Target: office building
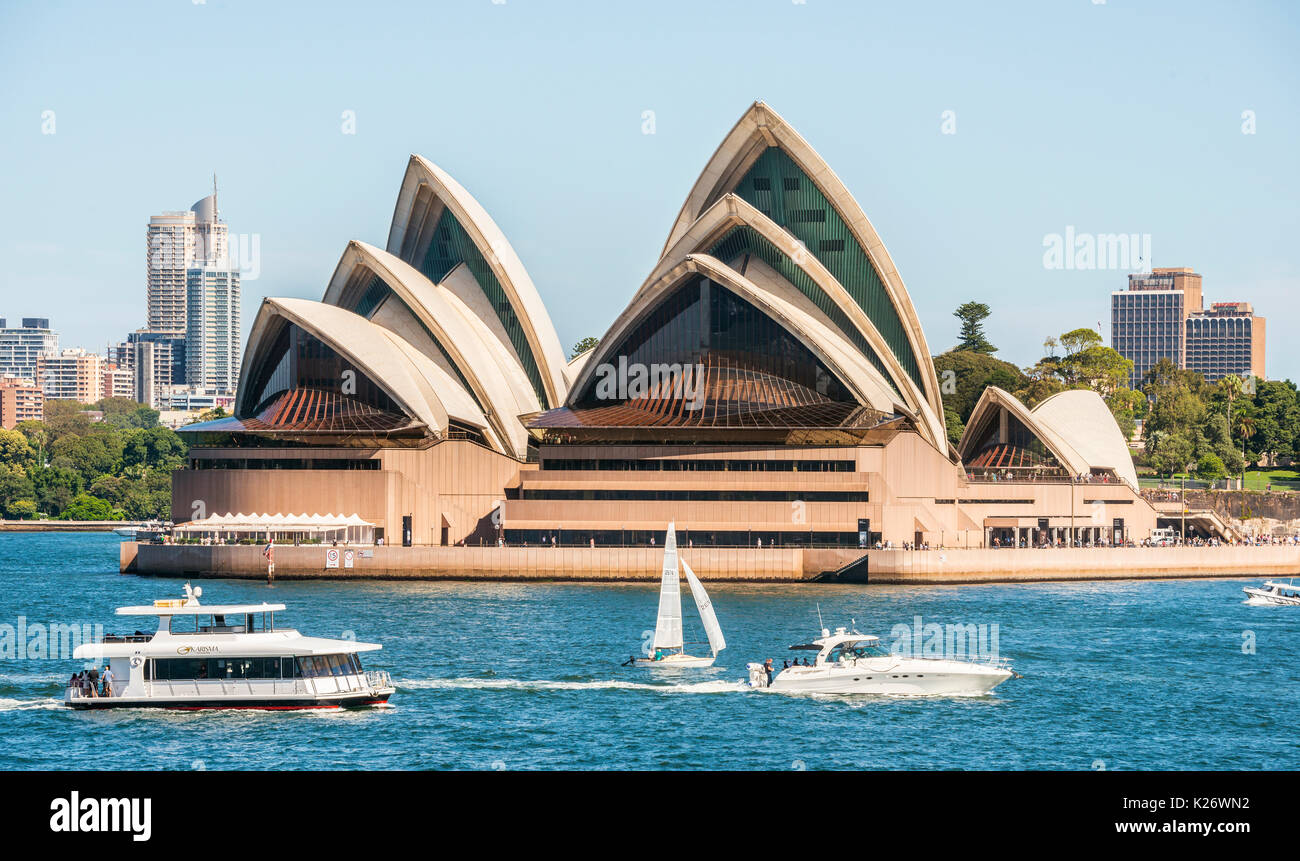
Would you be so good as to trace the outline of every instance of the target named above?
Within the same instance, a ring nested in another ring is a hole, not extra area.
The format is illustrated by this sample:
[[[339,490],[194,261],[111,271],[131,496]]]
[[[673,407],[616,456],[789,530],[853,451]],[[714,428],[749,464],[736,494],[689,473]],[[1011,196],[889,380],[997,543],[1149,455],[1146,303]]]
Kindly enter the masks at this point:
[[[1186,322],[1186,369],[1201,373],[1209,382],[1216,382],[1226,376],[1265,378],[1265,318],[1255,316],[1251,303],[1244,302],[1216,302],[1208,309],[1189,315]]]
[[[9,375],[30,379],[37,379],[37,361],[40,356],[58,353],[58,335],[50,329],[48,318],[22,318],[20,327],[10,327],[5,318],[0,318],[0,376]]]

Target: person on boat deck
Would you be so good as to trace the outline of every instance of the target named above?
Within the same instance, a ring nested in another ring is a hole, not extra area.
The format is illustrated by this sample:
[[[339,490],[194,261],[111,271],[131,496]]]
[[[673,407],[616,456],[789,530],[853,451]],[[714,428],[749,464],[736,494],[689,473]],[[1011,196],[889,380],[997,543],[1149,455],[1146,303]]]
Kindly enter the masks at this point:
[[[108,697],[112,697],[112,688],[114,677],[110,666],[106,665],[102,674],[103,688],[103,694]]]
[[[765,660],[763,668],[765,673],[768,686],[770,687],[774,672],[772,657]]]
[[[98,696],[98,691],[99,673],[97,667],[92,666],[87,673],[86,677],[89,683],[90,691],[92,696]]]
[[[654,653],[653,660],[658,661],[662,661],[664,656],[663,651],[657,647]]]

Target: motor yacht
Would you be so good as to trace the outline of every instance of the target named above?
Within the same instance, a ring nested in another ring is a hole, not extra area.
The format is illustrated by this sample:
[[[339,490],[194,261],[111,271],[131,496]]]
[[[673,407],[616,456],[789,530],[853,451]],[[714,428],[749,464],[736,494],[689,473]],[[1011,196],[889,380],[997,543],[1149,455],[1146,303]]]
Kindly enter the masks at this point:
[[[878,637],[849,631],[842,627],[833,632],[823,628],[821,637],[808,643],[791,646],[790,650],[816,653],[811,665],[797,664],[775,672],[769,685],[766,671],[762,664],[748,663],[750,685],[775,691],[835,694],[948,695],[983,695],[1016,674],[1005,660],[993,662],[957,659],[897,656],[882,646]]]
[[[1283,584],[1272,581],[1266,581],[1262,587],[1242,587],[1247,596],[1245,603],[1253,605],[1274,605],[1293,606],[1300,605],[1300,588],[1290,583]]]
[[[157,631],[122,636],[106,635],[99,641],[77,645],[73,657],[96,667],[96,672],[111,669],[110,682],[92,683],[81,672],[70,681],[65,693],[65,705],[78,709],[159,707],[173,709],[321,709],[375,706],[385,703],[394,692],[388,673],[363,670],[359,654],[381,650],[380,644],[302,636],[297,630],[276,627],[274,613],[285,610],[285,604],[201,605],[202,589],[186,583],[183,599],[156,600],[152,605],[120,607],[115,613],[125,617],[157,617]]]

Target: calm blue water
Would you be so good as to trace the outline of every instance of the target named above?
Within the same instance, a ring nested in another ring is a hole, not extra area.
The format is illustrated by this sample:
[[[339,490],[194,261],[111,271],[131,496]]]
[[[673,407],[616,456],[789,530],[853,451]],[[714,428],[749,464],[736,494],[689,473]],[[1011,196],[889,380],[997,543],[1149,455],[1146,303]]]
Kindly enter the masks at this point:
[[[1300,611],[1244,606],[1238,580],[1089,584],[916,587],[712,585],[711,595],[730,644],[716,668],[675,679],[619,667],[654,623],[656,587],[626,586],[404,583],[297,583],[203,582],[206,602],[279,601],[290,608],[277,620],[307,633],[379,641],[386,647],[367,663],[390,671],[399,688],[389,709],[332,713],[171,713],[154,711],[76,712],[60,707],[61,684],[77,667],[69,660],[0,660],[0,769],[297,769],[611,769],[938,769],[1300,769],[1300,753],[1290,741],[1300,721]],[[780,666],[787,645],[816,635],[817,604],[831,626],[856,618],[859,629],[883,635],[920,613],[927,622],[998,625],[998,648],[1025,675],[984,698],[925,699],[792,697],[742,689],[745,661],[772,655]],[[182,581],[118,576],[113,535],[0,534],[0,622],[93,623],[115,632],[114,607],[179,595]],[[1243,632],[1254,632],[1256,655],[1242,654]]]

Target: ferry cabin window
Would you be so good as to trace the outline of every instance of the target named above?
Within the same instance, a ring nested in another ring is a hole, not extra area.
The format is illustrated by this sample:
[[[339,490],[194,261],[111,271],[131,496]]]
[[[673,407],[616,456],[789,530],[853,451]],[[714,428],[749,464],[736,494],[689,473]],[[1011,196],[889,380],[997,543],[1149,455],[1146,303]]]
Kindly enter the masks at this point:
[[[194,615],[172,616],[167,617],[167,631],[173,634],[211,633],[249,633],[273,630],[273,621],[267,618],[268,614],[238,614],[236,615],[216,615],[210,616]]]
[[[334,654],[336,655],[298,657],[297,662],[301,677],[306,678],[349,675],[361,673],[361,663],[355,654]]]
[[[295,677],[295,662],[293,658],[207,658],[153,659],[153,678],[160,681],[181,680],[281,679]]]

